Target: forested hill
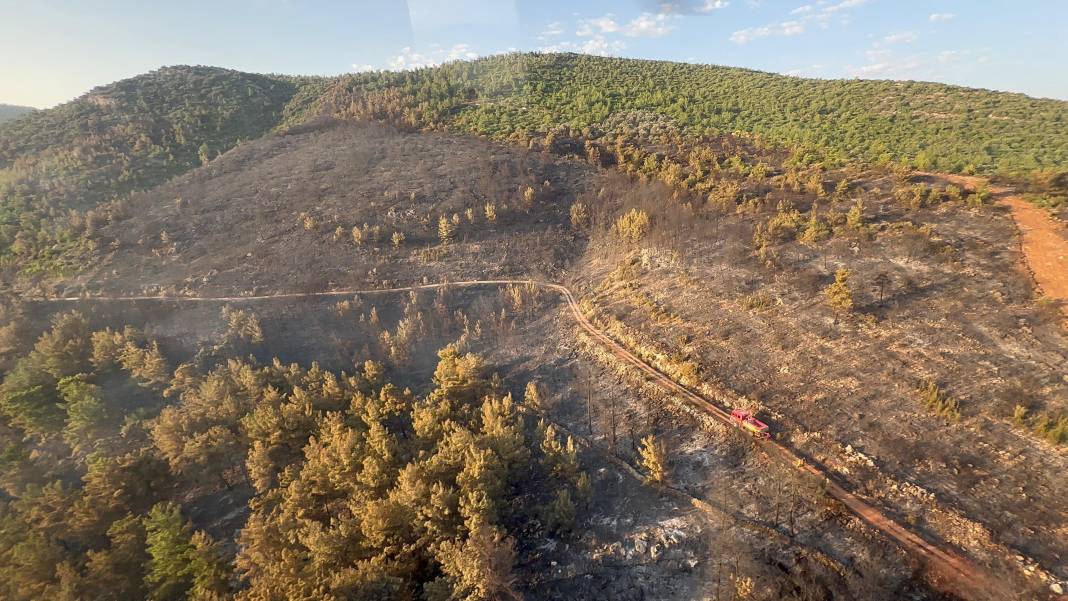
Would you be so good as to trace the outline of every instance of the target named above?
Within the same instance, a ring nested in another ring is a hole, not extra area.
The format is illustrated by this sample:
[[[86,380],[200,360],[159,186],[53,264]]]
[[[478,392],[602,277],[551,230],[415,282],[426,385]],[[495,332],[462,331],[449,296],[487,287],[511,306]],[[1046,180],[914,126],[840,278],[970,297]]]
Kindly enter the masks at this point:
[[[88,179],[109,189],[117,178],[124,187],[153,183],[199,163],[204,154],[212,156],[232,147],[238,140],[257,137],[276,124],[283,108],[298,88],[295,81],[208,67],[169,67],[95,89],[73,101],[0,125],[0,168],[10,168],[16,157],[39,164],[49,164],[65,175],[100,170],[110,171]],[[98,192],[81,188],[78,197],[88,192]]]
[[[510,54],[405,72],[375,72],[328,79],[259,75],[208,67],[169,67],[95,89],[74,101],[0,124],[0,279],[72,272],[89,260],[88,233],[115,208],[96,209],[103,203],[161,183],[204,163],[242,141],[326,111],[345,117],[382,119],[418,128],[450,129],[523,142],[542,136],[567,140],[564,153],[591,141],[631,144],[657,156],[657,137],[667,130],[700,146],[715,136],[737,133],[757,144],[791,154],[791,165],[830,168],[848,163],[893,163],[923,169],[1023,177],[1040,170],[1047,174],[1068,171],[1068,102],[936,84],[911,82],[810,80],[733,68],[567,54]],[[643,130],[656,121],[659,133]]]
[[[17,118],[27,113],[32,112],[37,109],[30,107],[0,103],[0,122],[2,122]]]
[[[350,94],[362,102],[369,90],[380,104],[391,102],[422,120],[456,126],[464,130],[504,137],[521,130],[543,131],[565,124],[575,129],[598,126],[615,113],[634,110],[654,112],[670,117],[681,127],[693,133],[759,133],[766,140],[808,151],[829,165],[850,162],[896,162],[923,169],[990,174],[1021,175],[1037,169],[1068,169],[1068,102],[932,83],[860,80],[812,80],[727,67],[566,54],[510,54],[405,73],[371,73],[355,75],[340,82],[339,97]]]
[[[103,202],[121,197],[132,191],[152,187],[205,162],[243,140],[261,136],[280,122],[286,105],[309,79],[255,75],[217,68],[173,66],[95,89],[71,102],[0,124],[0,266],[24,273],[47,273],[63,271],[76,264],[82,230],[93,227],[93,220],[83,214]],[[80,212],[72,218],[67,215],[71,209]]]

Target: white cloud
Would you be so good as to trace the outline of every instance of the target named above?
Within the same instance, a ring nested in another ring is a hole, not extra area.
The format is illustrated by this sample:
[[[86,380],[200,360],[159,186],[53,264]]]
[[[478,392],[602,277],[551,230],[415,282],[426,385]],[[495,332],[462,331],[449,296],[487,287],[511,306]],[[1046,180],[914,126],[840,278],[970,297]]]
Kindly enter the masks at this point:
[[[654,16],[647,14],[642,14],[633,20],[621,30],[623,34],[629,37],[662,37],[672,30],[674,27],[666,22],[667,17],[662,14]]]
[[[902,43],[910,43],[915,41],[918,37],[916,33],[911,31],[906,31],[902,32],[896,32],[886,35],[883,39],[883,41],[889,44]]]
[[[740,44],[744,44],[756,39],[773,36],[777,36],[786,37],[798,35],[805,32],[805,24],[801,21],[786,21],[760,27],[743,29],[733,32],[730,37],[730,41]]]
[[[478,53],[471,50],[468,44],[460,43],[453,46],[449,51],[447,55],[447,60],[471,60],[479,57]]]
[[[619,31],[619,25],[610,14],[605,16],[586,20],[580,23],[576,35],[583,37],[594,36],[597,32],[604,33],[614,33]]]
[[[897,57],[887,50],[870,50],[865,53],[869,61],[867,65],[857,66],[850,66],[846,68],[846,73],[854,77],[871,78],[888,78],[893,77],[900,78],[912,75],[922,66],[921,60],[917,56]]]
[[[478,58],[479,54],[471,50],[468,44],[458,43],[447,49],[436,46],[432,46],[430,50],[424,53],[416,52],[410,47],[404,47],[399,54],[387,61],[389,68],[393,70],[408,70],[439,65],[444,62],[456,60],[469,60]]]
[[[839,16],[838,22],[843,25],[848,25],[849,19],[841,12],[867,4],[868,0],[845,0],[835,3],[830,3],[825,0],[820,0],[814,4],[807,4],[799,6],[790,12],[795,18],[765,25],[738,30],[731,34],[730,41],[740,44],[748,43],[756,39],[775,36],[784,37],[799,35],[805,32],[809,24],[815,24],[824,30],[831,26],[832,17]]]
[[[795,77],[818,77],[820,72],[824,70],[826,66],[823,64],[816,63],[818,64],[812,64],[806,67],[788,70],[782,74]]]
[[[657,14],[663,15],[694,14],[707,14],[725,8],[731,4],[728,0],[661,0],[655,4]]]
[[[388,64],[391,69],[398,70],[412,69],[427,66],[435,64],[430,57],[416,52],[410,47],[404,47],[399,54],[389,60]]]
[[[575,35],[582,37],[589,37],[601,34],[621,34],[628,37],[661,37],[672,31],[673,27],[668,21],[668,16],[664,14],[653,15],[648,13],[643,13],[628,23],[623,25],[617,22],[611,14],[592,19],[588,19],[580,23]]]
[[[975,56],[970,50],[945,50],[932,54],[913,54],[902,56],[887,48],[873,47],[864,53],[867,63],[859,66],[850,66],[845,69],[849,76],[871,78],[918,79],[937,79],[948,68],[952,69],[953,65]],[[981,63],[983,56],[971,59]]]
[[[883,63],[873,63],[858,67],[847,67],[846,72],[852,76],[866,78],[878,77],[886,74],[893,66],[889,63],[881,62]]]
[[[865,51],[865,56],[869,62],[873,63],[878,62],[886,62],[893,54],[891,50],[879,48],[873,48]]]
[[[592,39],[587,41],[579,46],[579,51],[583,53],[604,56],[608,56],[616,54],[624,50],[626,47],[625,43],[621,41],[610,41],[602,36],[596,36]]]
[[[732,33],[730,37],[730,41],[739,44],[744,44],[761,37],[766,37],[771,34],[769,26],[758,28],[747,28],[742,30],[738,30]]]
[[[620,40],[610,40],[601,34],[594,34],[591,38],[580,43],[569,41],[564,41],[559,43],[538,48],[539,52],[576,52],[600,56],[613,56],[617,55],[626,49],[626,44]]]
[[[823,6],[819,11],[826,14],[837,12],[841,10],[858,7],[867,4],[869,0],[844,0],[835,4],[827,5]]]
[[[951,62],[961,55],[961,51],[951,50],[946,50],[941,52],[937,55],[936,60],[940,63],[946,63]]]
[[[703,13],[707,13],[725,8],[729,6],[729,2],[725,0],[706,0],[696,11]]]
[[[547,25],[546,29],[540,34],[543,36],[557,36],[562,34],[565,32],[564,23],[559,21],[555,21]]]
[[[375,70],[375,66],[368,64],[351,64],[351,72],[356,73],[370,72]]]
[[[932,13],[929,17],[929,21],[934,22],[947,22],[954,19],[956,15],[952,13]]]

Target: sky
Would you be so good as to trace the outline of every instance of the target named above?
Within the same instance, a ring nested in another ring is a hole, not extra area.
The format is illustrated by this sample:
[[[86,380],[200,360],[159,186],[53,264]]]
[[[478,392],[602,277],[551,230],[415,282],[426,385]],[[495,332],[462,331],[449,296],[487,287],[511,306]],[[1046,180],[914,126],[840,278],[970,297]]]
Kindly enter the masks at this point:
[[[1068,0],[599,0],[584,2],[555,0],[186,0],[179,2],[148,0],[0,0],[0,102],[45,108],[75,98],[91,88],[171,64],[203,64],[263,73],[334,75],[372,69],[403,69],[518,50],[562,51],[738,66],[805,77],[914,79],[950,83],[1068,100]]]

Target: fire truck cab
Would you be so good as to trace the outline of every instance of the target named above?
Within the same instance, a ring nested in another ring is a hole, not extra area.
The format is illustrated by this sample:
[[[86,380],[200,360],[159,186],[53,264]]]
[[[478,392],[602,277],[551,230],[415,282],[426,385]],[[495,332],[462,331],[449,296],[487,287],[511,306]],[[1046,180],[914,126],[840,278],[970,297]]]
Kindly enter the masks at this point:
[[[769,426],[766,424],[756,419],[750,411],[742,409],[735,409],[731,411],[730,417],[742,428],[747,431],[757,438],[764,439],[770,438]]]

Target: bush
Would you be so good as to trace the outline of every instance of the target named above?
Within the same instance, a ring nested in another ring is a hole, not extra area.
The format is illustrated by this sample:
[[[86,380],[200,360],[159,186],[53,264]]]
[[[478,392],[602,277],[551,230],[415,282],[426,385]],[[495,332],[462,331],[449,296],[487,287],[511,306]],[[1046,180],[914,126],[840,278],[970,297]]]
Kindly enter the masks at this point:
[[[455,234],[456,226],[451,220],[444,216],[440,216],[438,224],[438,233],[440,241],[444,246],[452,242]]]
[[[767,221],[765,231],[768,238],[775,241],[783,241],[791,239],[795,237],[803,222],[800,212],[794,208],[787,202],[780,202],[774,215]]]
[[[583,230],[590,226],[590,214],[588,206],[582,202],[575,202],[570,209],[570,221],[573,229],[578,230]]]
[[[639,243],[648,233],[650,228],[650,217],[644,210],[636,209],[632,209],[617,219],[612,229],[613,234],[621,241],[626,244],[635,245]]]
[[[928,409],[950,421],[954,422],[959,421],[961,414],[958,400],[950,396],[938,386],[935,382],[931,381],[927,385],[922,391],[922,399],[924,404]]]
[[[1028,416],[1029,410],[1024,406],[1016,404],[1013,415],[1013,421],[1017,427],[1030,430],[1036,435],[1055,445],[1068,445],[1068,415],[1062,415],[1054,417],[1044,413],[1037,413],[1032,416]]]
[[[854,304],[851,287],[849,285],[850,271],[844,268],[839,268],[835,275],[835,281],[823,291],[825,297],[828,304],[836,313],[843,314],[847,314],[852,311]]]
[[[667,481],[666,456],[666,451],[662,443],[652,434],[643,438],[639,450],[641,466],[647,471],[647,481],[655,483],[664,483]]]

